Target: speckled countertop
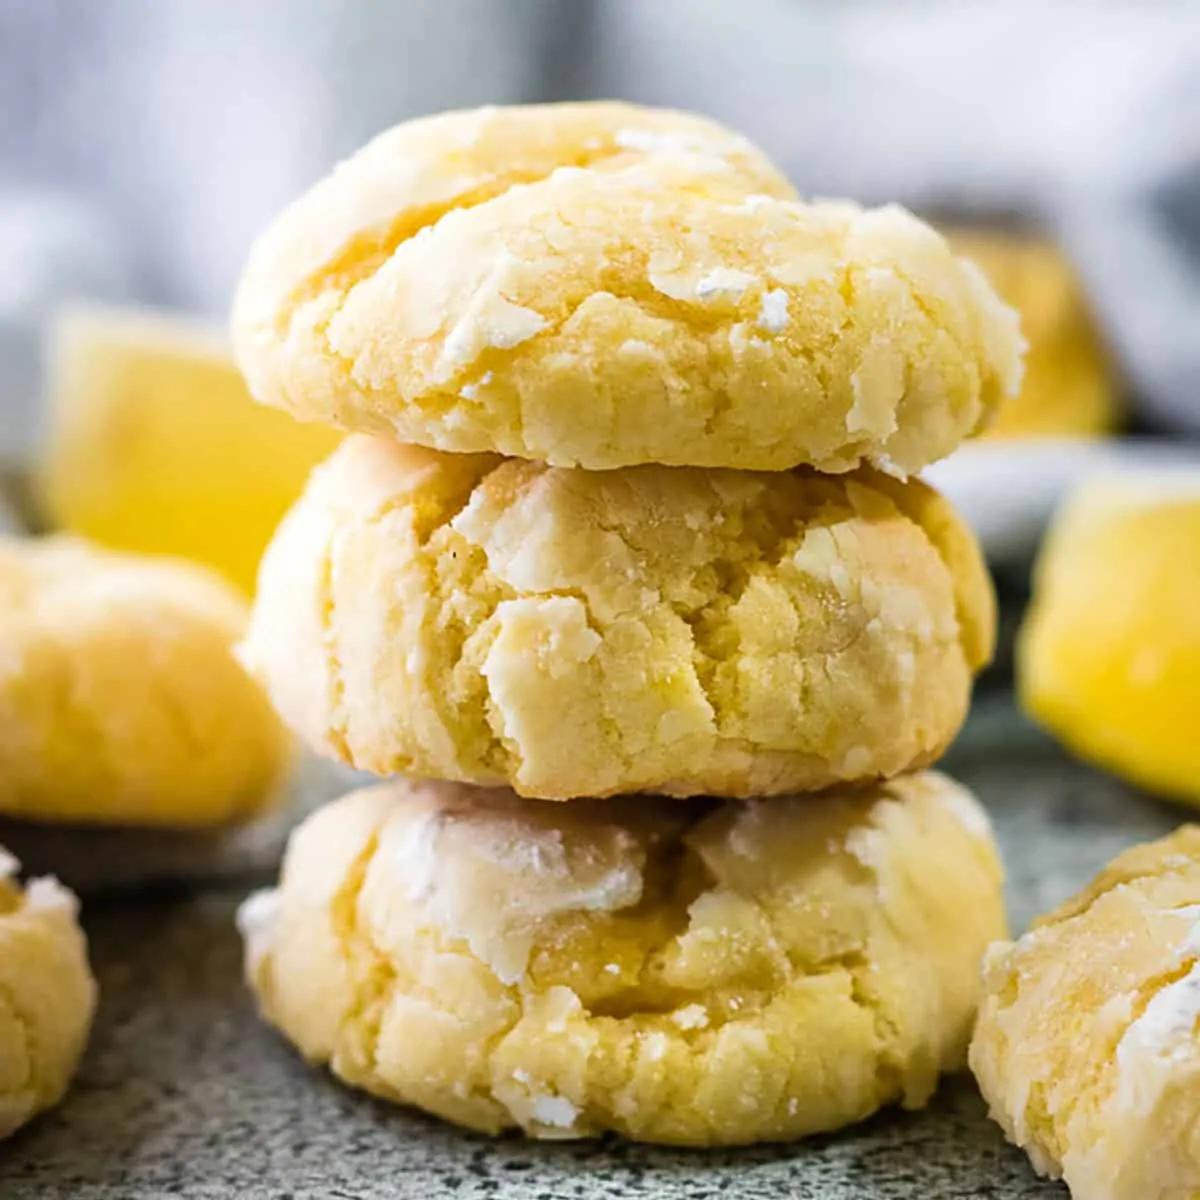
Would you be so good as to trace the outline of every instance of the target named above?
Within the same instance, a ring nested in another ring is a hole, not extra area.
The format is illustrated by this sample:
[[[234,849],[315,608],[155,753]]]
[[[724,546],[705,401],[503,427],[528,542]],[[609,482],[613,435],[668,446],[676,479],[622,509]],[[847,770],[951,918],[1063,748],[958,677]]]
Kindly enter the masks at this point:
[[[750,1196],[794,1200],[1046,1200],[1066,1197],[1066,1189],[1039,1180],[989,1123],[968,1078],[949,1082],[926,1112],[886,1114],[854,1131],[797,1145],[722,1153],[679,1152],[612,1142],[531,1144],[517,1139],[489,1141],[352,1093],[300,1062],[282,1040],[259,1023],[240,978],[240,946],[231,921],[236,902],[261,876],[248,864],[243,872],[216,871],[203,886],[89,901],[85,915],[103,998],[91,1048],[66,1103],[0,1148],[0,1196],[7,1200],[125,1200],[234,1197],[244,1200],[371,1200],[402,1196],[550,1200],[581,1198]],[[1123,846],[1173,829],[1186,816],[1073,763],[1021,722],[1002,693],[984,699],[945,767],[977,790],[993,814],[1008,862],[1011,911],[1018,926],[1069,893]]]

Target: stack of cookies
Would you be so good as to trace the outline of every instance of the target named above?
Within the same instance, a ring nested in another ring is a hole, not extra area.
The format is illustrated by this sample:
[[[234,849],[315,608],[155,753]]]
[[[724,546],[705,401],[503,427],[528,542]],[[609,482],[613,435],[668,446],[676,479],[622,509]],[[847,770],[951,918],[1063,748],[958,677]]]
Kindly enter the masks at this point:
[[[574,1138],[610,1130],[649,1141],[708,1146],[788,1139],[858,1121],[887,1103],[924,1104],[941,1070],[961,1067],[978,998],[980,955],[1005,932],[998,859],[982,809],[954,782],[927,771],[958,730],[995,631],[990,585],[974,541],[945,500],[910,476],[979,429],[1020,379],[1016,318],[936,233],[900,209],[805,203],[749,142],[700,117],[609,103],[457,112],[386,132],[285,212],[255,248],[235,305],[238,360],[258,400],[352,431],[284,521],[264,559],[245,656],[286,720],[313,748],[391,780],[324,807],[293,835],[279,886],[243,906],[249,974],[266,1018],[347,1082],[479,1130]]]

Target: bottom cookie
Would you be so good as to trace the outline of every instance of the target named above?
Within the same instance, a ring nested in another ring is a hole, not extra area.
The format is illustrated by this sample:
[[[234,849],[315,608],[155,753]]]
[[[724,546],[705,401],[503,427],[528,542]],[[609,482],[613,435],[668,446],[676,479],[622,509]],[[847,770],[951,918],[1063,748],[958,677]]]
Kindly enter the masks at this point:
[[[263,1013],[314,1062],[327,1063],[345,1082],[490,1134],[517,1127],[538,1138],[574,1138],[614,1131],[638,1140],[703,1147],[788,1139],[846,1126],[893,1102],[916,1108],[928,1101],[940,1071],[962,1067],[979,993],[978,965],[986,945],[1005,934],[999,863],[984,812],[967,792],[943,776],[925,772],[858,792],[749,802],[690,802],[639,797],[551,804],[459,785],[397,781],[353,793],[315,813],[291,838],[279,888],[251,896],[240,912],[249,978]]]

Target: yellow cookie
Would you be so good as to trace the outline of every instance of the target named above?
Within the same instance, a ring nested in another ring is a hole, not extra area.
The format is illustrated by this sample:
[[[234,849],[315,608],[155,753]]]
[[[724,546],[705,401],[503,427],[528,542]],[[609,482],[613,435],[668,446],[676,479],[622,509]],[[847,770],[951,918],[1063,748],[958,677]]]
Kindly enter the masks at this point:
[[[603,103],[465,111],[408,123],[383,134],[286,211],[256,244],[237,294],[233,326],[236,351],[254,396],[301,417],[452,451],[489,451],[593,470],[645,463],[775,470],[807,464],[842,472],[867,461],[898,476],[919,470],[977,430],[1019,382],[1021,346],[1016,321],[973,265],[955,258],[940,235],[899,208],[864,211],[851,203],[805,204],[754,146],[712,122],[685,114]]]
[[[523,795],[554,799],[638,791],[754,796],[887,776],[936,760],[960,726],[973,673],[991,655],[995,603],[976,545],[947,503],[920,482],[903,483],[869,472],[833,478],[805,470],[767,474],[648,466],[596,473],[486,456],[455,455],[352,436],[314,476],[264,556],[254,614],[243,652],[287,722],[314,748],[365,770],[510,785]]]
[[[96,1004],[96,986],[88,964],[85,938],[78,925],[76,898],[53,879],[34,879],[24,892],[14,879],[18,864],[0,847],[0,1137],[6,1137],[38,1113],[56,1104],[65,1092],[84,1049]]]
[[[982,1007],[970,1054],[972,1068],[994,1116],[1010,1139],[1027,1151],[1039,1172],[1066,1179],[1076,1200],[1179,1200],[1196,1195],[1200,1180],[1200,1049],[1196,1028],[1200,1013],[1200,827],[1189,826],[1160,841],[1125,852],[1078,895],[1037,923],[1020,941],[994,946],[986,961]]]
[[[1200,471],[1186,473],[1099,478],[1077,490],[1057,517],[1037,565],[1033,600],[1017,644],[1017,675],[1021,699],[1027,711],[1075,752],[1147,788],[1190,804],[1200,805],[1200,744],[1195,716],[1200,709]]]
[[[994,437],[1100,435],[1112,429],[1121,414],[1115,370],[1103,345],[1079,281],[1067,258],[1052,244],[1030,237],[964,231],[949,237],[954,250],[977,263],[1004,300],[1018,310],[1028,345],[1024,376],[1018,397],[1001,407],[987,434]]]
[[[347,796],[311,817],[291,839],[278,891],[258,893],[240,911],[249,976],[264,1015],[314,1060],[353,1085],[490,1134],[515,1126],[538,1138],[586,1137],[610,1130],[644,1141],[707,1146],[791,1139],[859,1121],[886,1104],[924,1105],[941,1071],[961,1067],[979,994],[978,964],[985,947],[1005,932],[999,864],[984,813],[968,793],[943,776],[924,773],[855,793],[754,802],[678,804],[646,797],[557,806],[458,785],[397,781]]]
[[[208,826],[252,816],[272,801],[290,758],[290,740],[261,689],[234,657],[233,646],[245,627],[246,606],[232,587],[201,567],[165,559],[141,558],[102,551],[74,538],[57,537],[43,540],[0,540],[0,814],[41,821],[177,827]]]

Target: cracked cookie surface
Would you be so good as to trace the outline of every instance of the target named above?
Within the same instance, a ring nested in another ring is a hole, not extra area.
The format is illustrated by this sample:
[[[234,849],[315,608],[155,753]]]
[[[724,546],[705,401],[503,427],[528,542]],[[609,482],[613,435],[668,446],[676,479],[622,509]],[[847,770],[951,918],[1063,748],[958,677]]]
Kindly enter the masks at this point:
[[[995,618],[989,580],[972,539],[944,499],[918,481],[902,483],[869,471],[843,476],[644,467],[596,473],[486,456],[454,455],[353,436],[314,475],[264,557],[243,660],[262,678],[283,718],[315,749],[376,774],[402,773],[511,787],[546,800],[636,791],[753,796],[890,776],[934,760],[960,728],[974,672],[990,656]]]
[[[492,452],[596,470],[645,463],[775,470],[803,465],[838,473],[866,462],[900,476],[917,471],[981,428],[1020,382],[1021,343],[1016,319],[972,264],[954,256],[940,235],[899,207],[864,210],[851,203],[804,203],[755,146],[711,121],[677,112],[601,103],[476,110],[413,121],[382,134],[286,211],[255,245],[235,300],[233,328],[237,357],[255,397],[301,417],[453,451]]]
[[[213,573],[185,562],[113,553],[66,536],[41,539],[0,539],[0,814],[23,819],[91,824],[187,827],[219,824],[252,816],[272,801],[291,758],[291,740],[260,686],[234,657],[233,646],[246,627],[247,607],[235,590]]]
[[[0,847],[0,1137],[8,1136],[38,1113],[56,1104],[65,1092],[84,1049],[96,1004],[96,986],[88,964],[85,938],[78,924],[75,896],[52,879],[34,879],[24,891],[15,879],[18,863]]]
[[[1200,950],[1200,826],[1185,826],[1163,840],[1135,847],[1117,857],[1087,888],[1038,921],[1019,941],[995,945],[985,961],[983,1001],[970,1052],[970,1064],[993,1115],[1011,1141],[1026,1150],[1038,1171],[1066,1181],[1077,1200],[1173,1200],[1194,1195],[1200,1182]]]
[[[353,1085],[490,1134],[514,1127],[545,1138],[593,1136],[611,1130],[639,1140],[701,1146],[790,1139],[859,1121],[886,1104],[924,1105],[941,1071],[961,1067],[979,991],[978,964],[986,944],[1005,934],[1000,868],[985,814],[970,794],[944,776],[926,772],[853,793],[748,802],[695,801],[686,805],[649,797],[550,805],[462,785],[396,781],[351,794],[310,817],[290,842],[278,889],[254,895],[241,910],[248,976],[264,1015],[312,1059]]]

